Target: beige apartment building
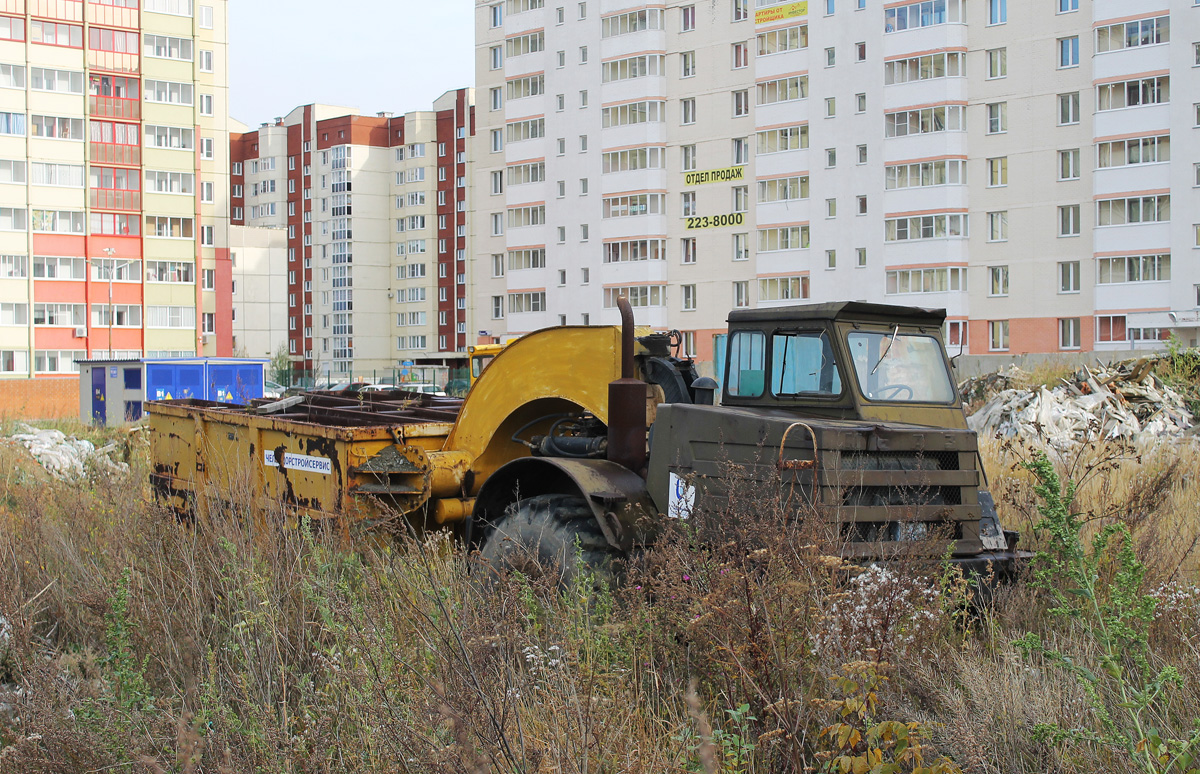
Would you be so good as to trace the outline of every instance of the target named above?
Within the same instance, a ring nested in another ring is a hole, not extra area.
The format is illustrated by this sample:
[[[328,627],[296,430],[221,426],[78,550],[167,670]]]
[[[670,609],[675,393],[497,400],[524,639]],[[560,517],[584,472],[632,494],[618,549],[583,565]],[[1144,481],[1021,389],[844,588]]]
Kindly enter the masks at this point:
[[[476,221],[473,275],[479,341],[510,338],[546,325],[616,323],[615,297],[629,295],[639,323],[683,331],[686,350],[707,361],[730,309],[851,299],[947,308],[947,347],[968,353],[1065,352],[1157,346],[1172,332],[1194,344],[1198,328],[1200,185],[1200,9],[1190,0],[942,0],[882,3],[872,0],[661,2],[528,0],[477,1]]]
[[[229,314],[227,1],[213,0],[0,0],[0,378],[19,379],[77,372],[76,360],[90,357],[229,355],[232,348]]]
[[[260,227],[285,230],[286,313],[282,321],[295,376],[329,380],[401,378],[420,373],[438,373],[465,360],[469,332],[467,280],[470,166],[467,147],[473,132],[473,90],[460,89],[444,93],[429,110],[365,116],[350,108],[314,104],[302,106],[254,130],[232,135],[231,197],[233,222],[251,232]],[[240,313],[263,315],[262,306],[244,296],[240,284],[233,293],[233,308]]]

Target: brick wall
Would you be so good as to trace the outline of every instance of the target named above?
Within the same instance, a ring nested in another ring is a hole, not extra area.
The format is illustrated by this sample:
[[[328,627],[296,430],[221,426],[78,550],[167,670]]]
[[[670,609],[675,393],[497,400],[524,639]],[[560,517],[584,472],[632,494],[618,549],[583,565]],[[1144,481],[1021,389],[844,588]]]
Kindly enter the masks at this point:
[[[0,419],[54,419],[79,418],[80,376],[28,379],[12,379],[0,380]]]

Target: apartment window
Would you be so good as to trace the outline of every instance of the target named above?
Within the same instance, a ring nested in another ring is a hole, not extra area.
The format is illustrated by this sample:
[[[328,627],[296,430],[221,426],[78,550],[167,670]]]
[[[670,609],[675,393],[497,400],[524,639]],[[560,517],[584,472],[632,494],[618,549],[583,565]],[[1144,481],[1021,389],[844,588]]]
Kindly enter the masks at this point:
[[[836,4],[835,0],[826,0],[825,5],[826,10],[825,11],[826,15],[833,15],[835,12],[835,8]]]
[[[749,208],[749,190],[747,186],[737,186],[732,188],[732,198],[733,212],[738,213],[748,212]]]
[[[696,122],[696,101],[694,97],[681,100],[681,124],[688,125]]]
[[[987,212],[988,226],[988,241],[992,242],[1007,241],[1008,237],[1007,233],[1008,229],[1008,215],[1007,211]]]
[[[859,267],[867,267],[867,248],[856,248],[856,265]]]
[[[1062,181],[1079,179],[1081,172],[1081,160],[1080,149],[1059,150],[1059,180]]]
[[[587,2],[579,2],[578,5],[578,19],[582,20],[586,19],[587,13]]]
[[[1080,293],[1080,261],[1064,261],[1057,264],[1058,268],[1059,286],[1058,292],[1061,294]]]
[[[1103,226],[1155,222],[1165,222],[1170,220],[1170,195],[1165,195],[1120,198],[1097,201],[1097,226]]]
[[[748,308],[750,305],[749,292],[749,285],[748,281],[736,281],[732,283],[733,295],[733,308]]]
[[[201,183],[201,202],[210,204],[214,202],[215,192],[215,184],[210,181],[205,181]]]
[[[1059,126],[1078,124],[1080,121],[1080,96],[1079,92],[1058,94],[1059,111],[1058,122]]]
[[[502,88],[496,87],[489,90],[490,100],[490,110],[495,111],[500,110],[503,106]]]
[[[750,0],[733,0],[733,16],[732,21],[736,22],[746,20],[750,18],[750,13],[749,6]]]
[[[1005,102],[987,104],[988,128],[986,133],[990,134],[1003,133],[1007,131],[1007,103]]]
[[[693,284],[681,285],[681,307],[682,311],[694,311],[697,307],[697,302],[696,285]]]
[[[686,264],[692,264],[696,263],[697,253],[697,241],[695,237],[681,238],[681,263]],[[607,253],[605,257],[606,263],[608,260]]]
[[[585,242],[589,240],[589,232],[590,234],[589,224],[580,224],[580,241]]]
[[[681,7],[681,21],[680,28],[681,32],[693,31],[696,27],[696,10],[694,5],[690,5]]]
[[[860,114],[866,112],[867,102],[867,98],[865,93],[856,94],[856,112]]]
[[[866,42],[859,42],[855,44],[856,57],[856,61],[861,62],[865,61],[867,56],[867,46]]]
[[[1008,185],[1008,180],[1007,157],[988,158],[987,162],[989,175],[988,182],[989,187],[999,187]]]
[[[1170,17],[1165,15],[1160,17],[1147,18],[1096,28],[1096,49],[1097,53],[1119,50],[1126,48],[1162,44],[1170,41]]]
[[[209,50],[199,50],[199,68],[201,72],[206,72],[210,73],[214,72],[214,52]]]
[[[1079,36],[1071,36],[1058,39],[1059,55],[1059,69],[1065,68],[1074,67],[1079,65]]]
[[[732,143],[732,161],[733,165],[738,166],[747,164],[749,160],[749,145],[748,138],[733,138]]]
[[[833,46],[825,49],[825,67],[832,67],[835,65],[836,57],[836,50]]]
[[[579,60],[582,65],[588,62],[588,46],[581,46],[579,49]]]
[[[198,26],[203,29],[214,29],[213,7],[209,6],[199,6],[198,11]]]
[[[200,94],[200,111],[201,115],[210,116],[214,115],[214,96],[207,94]]]
[[[989,296],[996,297],[1001,297],[1009,295],[1009,273],[1008,266],[995,266],[989,267]]]
[[[1170,90],[1170,76],[1157,76],[1121,82],[1097,85],[1097,111],[1105,111],[1152,104],[1161,104],[1169,102]]]
[[[696,54],[693,50],[680,53],[681,71],[680,78],[689,78],[696,76]]]
[[[732,259],[735,261],[744,261],[749,259],[748,240],[748,234],[744,233],[736,233],[732,235]]]
[[[1079,349],[1081,346],[1081,338],[1080,333],[1081,329],[1080,318],[1061,318],[1059,321],[1060,349]]]
[[[885,114],[885,137],[896,137],[926,133],[935,133],[949,131],[961,131],[965,129],[965,105],[940,105],[938,106]]]
[[[566,54],[565,50],[561,50],[557,52],[557,67],[560,69],[565,68],[566,60]]]
[[[588,149],[588,135],[579,135],[579,148],[580,152],[586,152]]]
[[[565,155],[565,138],[557,138],[557,155],[561,156]]]
[[[1009,320],[996,320],[988,322],[989,330],[989,349],[993,351],[1003,351],[1009,349]]]
[[[1007,23],[1007,0],[987,0],[988,4],[988,24],[992,25],[999,24]]]
[[[861,165],[867,163],[868,157],[868,145],[857,145],[857,163]]]
[[[836,250],[830,249],[825,251],[826,257],[826,269],[836,269]]]
[[[868,203],[866,195],[860,195],[856,197],[857,211],[859,215],[863,215],[867,214]]]
[[[556,108],[557,112],[563,112],[565,109],[565,94],[556,94]]]
[[[741,69],[748,66],[749,58],[749,45],[745,42],[732,43],[732,69]],[[743,1],[748,3],[748,0]]]
[[[826,218],[835,218],[837,210],[836,202],[836,198],[830,198],[825,200],[826,206]]]
[[[835,148],[830,148],[825,150],[826,156],[826,167],[831,168],[836,167],[837,159]]]
[[[496,28],[501,27],[503,23],[503,8],[501,4],[497,4],[490,7],[490,28]]]
[[[825,117],[834,117],[836,114],[836,97],[829,97],[825,99]]]
[[[747,90],[739,90],[733,92],[733,117],[739,117],[748,116],[750,112],[750,102]]]
[[[992,79],[1007,77],[1007,55],[1006,48],[998,48],[987,51],[987,78]]]
[[[495,70],[501,69],[503,66],[503,46],[494,46],[489,48],[490,69]]]
[[[579,90],[579,107],[582,109],[588,107],[588,90]]]
[[[1058,0],[1058,12],[1063,13],[1075,11],[1078,11],[1079,7],[1079,0]]]

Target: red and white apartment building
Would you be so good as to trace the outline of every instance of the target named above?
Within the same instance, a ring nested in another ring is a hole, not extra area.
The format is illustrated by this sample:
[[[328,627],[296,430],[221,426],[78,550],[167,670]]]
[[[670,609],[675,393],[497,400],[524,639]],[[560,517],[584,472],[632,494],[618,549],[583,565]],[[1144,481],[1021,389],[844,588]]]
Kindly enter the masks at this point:
[[[470,297],[467,280],[470,231],[470,139],[474,133],[473,89],[447,91],[428,111],[364,116],[346,108],[308,104],[256,129],[231,135],[231,218],[237,226],[286,229],[286,341],[295,371],[333,379],[390,370],[409,362],[418,366],[442,366],[461,361],[470,340]]]
[[[76,359],[103,357],[229,355],[232,351],[228,209],[227,0],[0,0],[0,379],[18,379],[74,372]]]

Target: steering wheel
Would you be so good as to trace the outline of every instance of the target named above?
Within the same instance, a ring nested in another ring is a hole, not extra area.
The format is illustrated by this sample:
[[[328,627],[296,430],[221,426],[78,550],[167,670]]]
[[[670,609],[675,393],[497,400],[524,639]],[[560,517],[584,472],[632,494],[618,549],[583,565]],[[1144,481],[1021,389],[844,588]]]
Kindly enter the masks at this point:
[[[876,391],[879,400],[912,400],[915,394],[912,387],[906,384],[897,383],[880,386]],[[900,396],[906,393],[905,397],[901,398]],[[891,392],[885,395],[889,391]]]

